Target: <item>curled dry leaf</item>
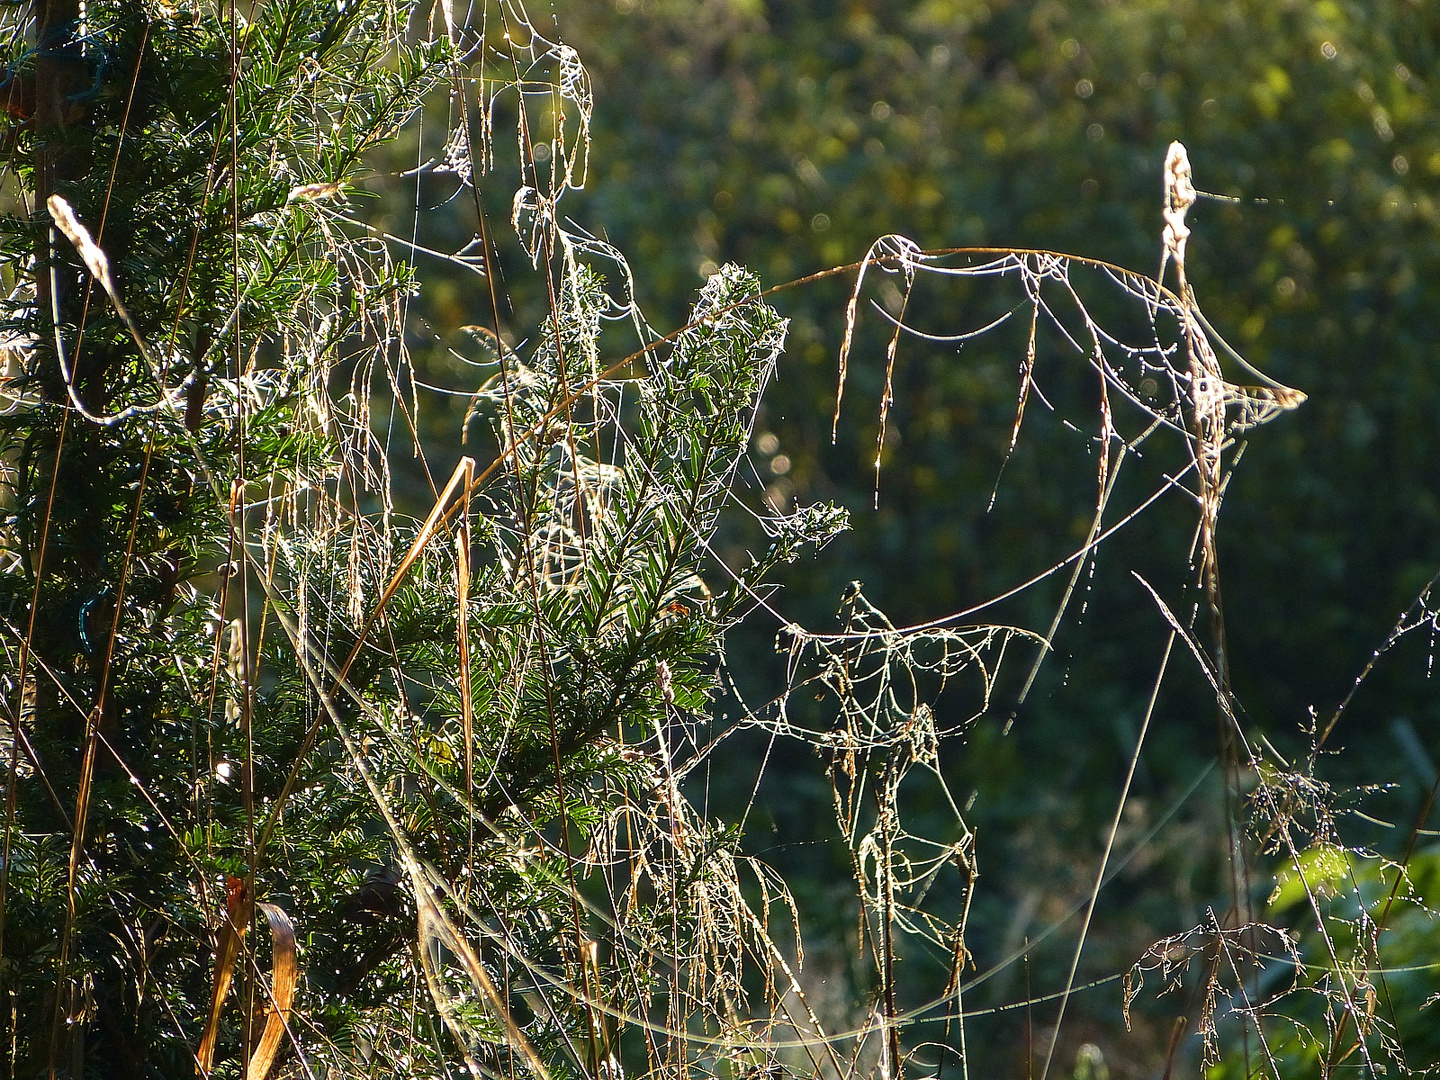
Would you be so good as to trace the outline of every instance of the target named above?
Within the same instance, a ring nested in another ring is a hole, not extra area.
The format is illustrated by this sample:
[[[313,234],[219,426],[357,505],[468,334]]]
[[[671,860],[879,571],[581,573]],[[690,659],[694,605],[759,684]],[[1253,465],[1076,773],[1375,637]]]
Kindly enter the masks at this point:
[[[210,1011],[196,1056],[199,1076],[208,1077],[213,1066],[220,1019],[244,937],[256,909],[264,915],[271,930],[272,946],[272,973],[266,1022],[259,1042],[251,1056],[246,1069],[247,1080],[264,1080],[275,1060],[288,1024],[298,978],[297,946],[294,925],[283,909],[272,903],[253,903],[247,884],[237,877],[227,881],[226,917],[218,933],[216,964]]]
[[[269,903],[259,903],[257,907],[266,917],[272,934],[272,982],[269,1008],[261,1039],[250,1059],[247,1069],[247,1080],[264,1080],[279,1050],[282,1037],[286,1032],[297,981],[298,968],[295,929],[287,914],[279,906]]]

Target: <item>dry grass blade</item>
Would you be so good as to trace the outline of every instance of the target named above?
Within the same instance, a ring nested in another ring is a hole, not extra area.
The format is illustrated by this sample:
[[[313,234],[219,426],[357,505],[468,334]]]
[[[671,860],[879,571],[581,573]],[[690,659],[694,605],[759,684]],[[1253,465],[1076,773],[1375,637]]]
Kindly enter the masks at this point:
[[[441,909],[417,865],[407,858],[412,884],[416,890],[419,912],[418,936],[422,968],[432,996],[463,1052],[469,1057],[466,1034],[452,1019],[445,1007],[449,998],[435,961],[441,945],[459,959],[472,984],[494,1015],[503,1025],[507,1042],[524,1062],[536,1080],[549,1080],[549,1073],[530,1041],[520,1029],[507,1005],[467,940],[459,934]],[[472,1062],[471,1067],[479,1072]]]
[[[844,391],[848,373],[848,363],[853,341],[854,330],[857,321],[859,300],[867,269],[876,256],[877,244],[871,248],[859,265],[856,283],[846,308],[844,334],[838,358],[838,371],[836,401],[832,424],[832,444],[837,437]]]
[[[1030,391],[1033,384],[1036,355],[1036,335],[1040,305],[1034,304],[1031,310],[1031,318],[1025,354],[1020,371],[1021,376],[1015,417],[1006,454],[1007,461],[1014,452],[1017,446]],[[995,502],[992,495],[991,506]]]
[[[900,309],[896,314],[896,324],[886,349],[885,379],[879,409],[879,418],[874,465],[875,489],[874,498],[878,507],[879,483],[890,409],[893,404],[894,390],[894,374],[899,342],[914,282],[914,271],[907,261],[904,265],[907,285],[900,304]]]
[[[363,644],[368,632],[406,578],[413,565],[438,530],[457,491],[461,489],[467,501],[473,481],[475,461],[469,457],[462,457],[445,488],[436,501],[428,517],[363,627],[350,656],[342,669],[341,678]]]
[[[597,1049],[596,1060],[591,1063],[598,1076],[602,1066],[601,1058],[609,1055],[610,1041],[605,1020],[608,1011],[603,996],[599,957],[599,943],[593,939],[582,942],[580,950],[587,1002],[587,1015],[592,1043]]]
[[[297,982],[297,954],[295,929],[287,914],[277,905],[270,903],[260,903],[256,905],[265,916],[270,926],[272,938],[272,973],[271,1000],[264,1029],[260,1041],[250,1059],[247,1069],[247,1080],[264,1080],[280,1048],[281,1040],[286,1031]]]
[[[231,983],[242,940],[250,921],[254,905],[250,902],[248,885],[232,878],[227,889],[226,912],[217,935],[215,975],[213,979],[211,1004],[205,1027],[196,1054],[198,1072],[201,1077],[208,1077],[213,1065],[220,1018]]]
[[[247,1063],[246,1080],[264,1080],[274,1062],[287,1029],[298,981],[297,943],[294,925],[283,909],[272,903],[252,903],[247,886],[232,878],[227,897],[226,917],[218,932],[216,963],[210,1010],[196,1055],[198,1073],[203,1078],[209,1076],[213,1067],[220,1021],[244,939],[256,908],[263,913],[271,929],[272,947],[272,973],[266,1022],[260,1040]]]
[[[868,269],[873,265],[882,266],[892,273],[891,266],[897,267],[907,280],[906,299],[913,284],[918,259],[924,254],[914,242],[902,236],[889,234],[876,241],[859,264],[855,286],[846,308],[844,333],[839,354],[836,402],[832,422],[832,443],[837,437],[844,389],[848,373],[848,363],[853,343],[860,296]],[[897,325],[894,338],[887,353],[887,388],[882,410],[888,407],[890,377],[893,373],[894,355],[902,325]],[[882,417],[880,439],[884,438],[884,422]],[[896,317],[903,323],[904,313],[903,309]]]
[[[471,660],[469,644],[469,595],[471,575],[470,558],[471,537],[469,522],[470,490],[474,480],[474,461],[466,456],[459,466],[464,469],[465,485],[462,496],[464,505],[456,532],[457,560],[456,564],[459,661],[459,688],[461,704],[466,798],[473,798],[474,748],[474,711],[471,678]]]
[[[437,532],[458,489],[462,490],[468,507],[468,496],[473,485],[474,459],[462,457],[450,479],[382,595],[361,627],[355,642],[335,678],[336,688],[345,678],[364,645],[369,633],[425,548]],[[274,804],[257,841],[257,856],[264,851],[280,819],[281,812],[298,779],[303,764],[325,719],[325,714],[322,709],[307,732],[284,784]]]

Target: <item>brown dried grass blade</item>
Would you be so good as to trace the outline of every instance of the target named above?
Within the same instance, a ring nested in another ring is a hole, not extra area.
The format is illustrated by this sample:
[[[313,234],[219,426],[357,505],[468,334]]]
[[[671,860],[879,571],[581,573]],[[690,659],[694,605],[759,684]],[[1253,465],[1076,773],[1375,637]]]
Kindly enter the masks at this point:
[[[1015,418],[1006,455],[1007,460],[1014,452],[1017,446],[1028,398],[1033,382],[1036,359],[1036,346],[1039,302],[1038,291],[1033,304],[1025,357],[1022,363],[1020,384]]]
[[[332,693],[345,678],[368,637],[370,631],[447,515],[447,510],[462,482],[473,476],[475,461],[468,456],[462,458],[415,539],[381,596],[362,625],[359,633],[331,688]],[[279,795],[276,799],[257,841],[257,857],[264,851],[279,821],[281,812],[299,777],[300,770],[325,719],[325,713],[321,710],[307,732]],[[468,496],[475,483],[472,479],[463,488],[468,508]]]
[[[355,648],[357,654],[371,625],[383,610],[405,579],[414,563],[434,535],[462,481],[468,481],[473,475],[475,460],[467,456],[461,458],[445,488],[439,497],[416,538],[366,622]],[[467,482],[464,491],[467,499],[471,484]],[[353,655],[346,665],[353,661]]]
[[[1038,314],[1040,305],[1038,291],[1032,296],[1031,317],[1025,356],[1020,368],[1020,382],[1015,416],[1009,443],[996,476],[987,506],[987,513],[993,510],[998,496],[999,486],[1005,470],[1018,445],[1018,440],[1022,427],[1029,395],[1033,385],[1037,351]]]
[[[293,924],[282,908],[270,903],[251,903],[248,885],[232,879],[227,895],[226,916],[217,936],[216,968],[208,1017],[196,1055],[198,1071],[202,1078],[208,1077],[213,1066],[220,1019],[248,927],[257,908],[264,914],[271,930],[272,944],[272,974],[269,1009],[261,1038],[250,1058],[246,1073],[247,1080],[264,1080],[274,1062],[287,1027],[298,979],[296,935]]]
[[[253,905],[248,902],[248,888],[242,883],[237,885],[234,878],[227,890],[226,914],[217,936],[215,976],[213,980],[211,1005],[201,1040],[196,1053],[197,1068],[200,1078],[208,1077],[213,1064],[219,1022],[224,1002],[233,979],[234,968],[240,951],[240,944],[250,921]]]
[[[895,316],[896,324],[894,336],[887,350],[886,395],[881,404],[880,433],[882,448],[896,351],[910,292],[914,284],[916,260],[924,254],[914,242],[897,234],[888,234],[875,241],[859,265],[855,286],[846,307],[844,332],[839,355],[836,403],[832,421],[832,443],[836,441],[850,353],[852,349],[859,302],[867,271],[871,265],[896,266],[905,279],[906,287],[900,312]]]
[[[872,245],[859,265],[855,286],[846,307],[844,332],[838,360],[838,373],[836,402],[832,422],[832,445],[836,440],[845,385],[848,374],[848,362],[853,343],[853,337],[858,315],[858,306],[867,271],[872,263],[878,260],[883,239]]]
[[[444,1022],[451,1030],[470,1064],[465,1034],[447,1007],[450,995],[445,991],[432,954],[438,943],[457,958],[466,971],[473,986],[503,1025],[509,1045],[537,1080],[549,1080],[549,1073],[534,1047],[515,1021],[511,1012],[469,943],[454,927],[441,909],[423,876],[418,873],[418,867],[411,865],[411,879],[417,896],[419,951],[422,969],[433,999],[440,1008]]]
[[[591,938],[580,943],[580,954],[585,988],[588,1022],[590,1030],[590,1040],[595,1059],[592,1065],[596,1076],[601,1075],[604,1059],[608,1058],[611,1044],[605,1018],[605,1004],[602,998],[602,989],[598,942]]]
[[[1100,452],[1097,467],[1097,499],[1096,514],[1091,532],[1092,539],[1099,532],[1108,491],[1111,465],[1111,444],[1115,431],[1113,413],[1109,395],[1104,357],[1097,346],[1094,361],[1098,374],[1101,422],[1099,445]]]
[[[287,914],[279,906],[269,903],[260,903],[255,906],[265,915],[271,929],[272,943],[272,976],[271,1001],[261,1039],[250,1059],[247,1069],[247,1080],[264,1080],[270,1069],[279,1050],[282,1038],[286,1033],[297,982],[298,967],[295,929]]]
[[[874,489],[875,506],[878,510],[878,498],[881,468],[890,409],[893,404],[894,374],[898,346],[914,280],[910,280],[903,295],[899,311],[895,317],[895,328],[887,347],[884,387],[879,405],[879,418],[874,469],[875,478]]]
[[[846,306],[844,334],[838,359],[838,372],[836,402],[832,422],[832,444],[836,441],[845,385],[848,374],[848,362],[853,340],[854,327],[857,319],[859,296],[871,257],[868,252],[866,258],[862,261],[854,290]]]
[[[462,495],[464,504],[456,533],[457,557],[456,571],[458,600],[459,673],[463,736],[464,740],[463,755],[467,799],[472,793],[473,759],[473,705],[471,691],[471,671],[468,626],[468,608],[470,577],[470,557],[469,496],[474,477],[474,461],[465,456],[460,463],[464,470],[465,484]]]

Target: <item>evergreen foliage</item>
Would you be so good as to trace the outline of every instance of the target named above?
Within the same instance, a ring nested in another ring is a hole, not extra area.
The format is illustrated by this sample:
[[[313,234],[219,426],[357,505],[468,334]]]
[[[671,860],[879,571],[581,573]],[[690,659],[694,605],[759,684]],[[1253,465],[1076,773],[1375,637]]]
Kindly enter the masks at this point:
[[[716,911],[746,905],[733,878],[732,841],[691,816],[677,792],[668,749],[675,717],[707,708],[721,636],[767,568],[840,526],[829,511],[788,518],[769,557],[716,600],[698,575],[785,331],[749,276],[729,268],[707,285],[690,328],[626,366],[598,367],[604,282],[570,256],[552,267],[558,299],[526,358],[507,350],[471,406],[499,447],[487,469],[465,457],[422,525],[392,509],[385,447],[371,431],[372,383],[406,377],[402,314],[417,279],[346,210],[363,191],[367,159],[468,56],[511,62],[474,35],[405,35],[427,13],[392,4],[292,1],[253,10],[90,5],[83,26],[51,5],[15,15],[11,75],[64,107],[20,116],[8,136],[17,210],[7,216],[4,600],[6,806],[0,920],[6,1054],[14,1074],[137,1076],[249,1070],[350,1074],[378,1057],[394,1075],[432,1075],[457,1058],[496,1073],[509,1052],[538,1074],[608,1068],[606,1001],[666,999],[677,966],[696,982],[671,1024],[744,996],[736,966],[754,928],[736,915],[716,930]],[[614,927],[625,896],[635,933]]]

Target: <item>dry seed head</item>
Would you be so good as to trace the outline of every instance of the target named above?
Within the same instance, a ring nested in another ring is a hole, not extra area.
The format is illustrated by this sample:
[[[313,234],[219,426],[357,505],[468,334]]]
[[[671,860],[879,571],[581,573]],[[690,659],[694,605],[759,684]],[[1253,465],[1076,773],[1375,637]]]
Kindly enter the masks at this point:
[[[1165,164],[1165,203],[1163,214],[1165,221],[1164,240],[1167,254],[1174,258],[1183,281],[1185,248],[1190,231],[1184,220],[1189,208],[1196,200],[1196,191],[1193,185],[1191,168],[1186,149],[1180,141],[1173,141],[1168,149]]]
[[[85,227],[78,219],[69,203],[59,195],[51,195],[46,203],[52,218],[59,229],[78,251],[90,273],[100,282],[107,292],[114,296],[115,290],[111,277],[107,257],[95,242]]]
[[[287,196],[287,203],[299,200],[310,201],[326,200],[342,195],[341,186],[337,183],[314,183],[297,186],[291,189]]]

